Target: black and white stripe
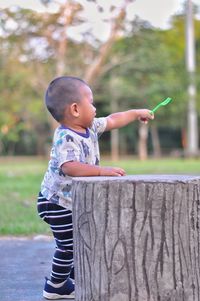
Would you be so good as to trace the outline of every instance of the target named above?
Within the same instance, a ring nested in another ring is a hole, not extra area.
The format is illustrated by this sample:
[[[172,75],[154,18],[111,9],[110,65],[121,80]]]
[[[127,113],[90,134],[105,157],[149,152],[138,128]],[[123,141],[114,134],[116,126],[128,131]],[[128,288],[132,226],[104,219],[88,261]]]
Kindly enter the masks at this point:
[[[73,229],[72,216],[72,212],[56,204],[52,203],[43,197],[41,193],[39,193],[37,207],[39,216],[46,222],[49,224],[55,239],[56,244],[56,248],[52,263],[51,282],[61,282],[67,279],[69,276],[72,277],[73,269]]]

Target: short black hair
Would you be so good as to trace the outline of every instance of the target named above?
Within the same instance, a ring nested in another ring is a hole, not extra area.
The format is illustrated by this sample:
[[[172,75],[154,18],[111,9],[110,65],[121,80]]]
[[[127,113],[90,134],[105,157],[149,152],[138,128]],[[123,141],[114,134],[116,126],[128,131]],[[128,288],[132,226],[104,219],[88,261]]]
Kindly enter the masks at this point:
[[[83,85],[87,85],[88,86],[86,82],[85,82],[81,79],[77,77],[67,76],[60,76],[62,77],[58,77],[51,81],[47,89],[45,96],[45,100],[46,106],[48,110],[54,118],[55,120],[59,122],[63,120],[64,116],[64,111],[67,105],[72,103],[81,101],[81,91],[80,87]]]

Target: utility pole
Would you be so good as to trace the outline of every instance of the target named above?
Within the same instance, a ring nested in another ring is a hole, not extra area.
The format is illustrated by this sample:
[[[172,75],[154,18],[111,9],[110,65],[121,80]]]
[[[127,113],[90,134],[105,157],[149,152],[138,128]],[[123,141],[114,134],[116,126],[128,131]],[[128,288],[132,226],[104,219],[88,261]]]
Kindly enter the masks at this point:
[[[187,120],[188,124],[187,141],[187,156],[193,157],[198,155],[198,124],[196,106],[196,97],[195,74],[196,69],[195,58],[195,39],[194,35],[193,12],[193,5],[192,0],[187,0],[186,7],[186,66],[188,74],[189,83],[188,84],[188,113]]]

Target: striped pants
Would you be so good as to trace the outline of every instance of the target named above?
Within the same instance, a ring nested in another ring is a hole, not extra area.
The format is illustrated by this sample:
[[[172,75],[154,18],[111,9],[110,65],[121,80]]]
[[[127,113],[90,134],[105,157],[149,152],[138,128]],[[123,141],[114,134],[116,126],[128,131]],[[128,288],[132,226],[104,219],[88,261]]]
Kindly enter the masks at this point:
[[[51,203],[46,199],[45,199],[41,193],[39,193],[37,207],[39,216],[47,223],[49,224],[56,242],[56,248],[53,259],[52,266],[51,277],[51,281],[57,283],[62,282],[69,277],[74,279],[73,258],[73,233],[72,216],[72,212],[56,204]]]

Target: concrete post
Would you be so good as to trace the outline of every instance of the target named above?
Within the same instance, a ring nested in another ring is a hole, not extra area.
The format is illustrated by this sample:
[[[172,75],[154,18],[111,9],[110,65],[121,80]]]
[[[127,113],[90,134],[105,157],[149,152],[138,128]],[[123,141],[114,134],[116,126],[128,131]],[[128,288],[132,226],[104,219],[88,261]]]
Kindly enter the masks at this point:
[[[73,210],[76,296],[75,301],[195,301],[200,300],[200,194],[200,177],[196,176],[166,175],[146,175],[142,176],[108,177],[93,177],[75,178],[73,184]]]

